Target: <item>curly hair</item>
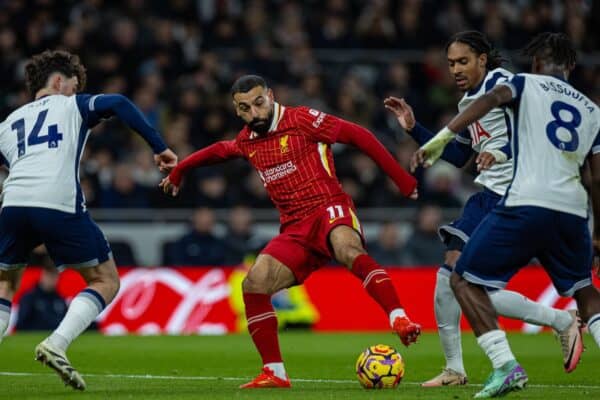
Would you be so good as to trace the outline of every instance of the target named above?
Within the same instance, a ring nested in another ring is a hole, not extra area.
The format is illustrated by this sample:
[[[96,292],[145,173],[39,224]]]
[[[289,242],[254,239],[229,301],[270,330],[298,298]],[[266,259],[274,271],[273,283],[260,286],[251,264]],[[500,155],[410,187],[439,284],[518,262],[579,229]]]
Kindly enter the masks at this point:
[[[77,77],[78,81],[78,91],[84,90],[86,83],[86,69],[81,63],[79,57],[66,51],[58,50],[47,50],[39,54],[34,55],[31,59],[25,66],[25,81],[29,92],[33,97],[40,90],[45,87],[51,74],[58,72],[69,78]]]
[[[544,32],[538,35],[530,41],[522,51],[524,55],[537,58],[547,63],[551,63],[569,68],[573,68],[576,65],[577,55],[575,48],[567,35],[563,33]]]

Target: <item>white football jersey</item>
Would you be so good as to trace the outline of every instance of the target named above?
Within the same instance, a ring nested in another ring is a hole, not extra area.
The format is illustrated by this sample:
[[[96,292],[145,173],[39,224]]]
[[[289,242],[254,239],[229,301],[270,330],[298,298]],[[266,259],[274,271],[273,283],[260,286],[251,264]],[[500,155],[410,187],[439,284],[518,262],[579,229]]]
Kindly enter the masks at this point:
[[[469,136],[457,135],[456,140],[464,144],[470,144],[476,153],[500,149],[507,145],[510,141],[507,131],[508,122],[505,111],[498,107],[493,109],[483,117],[468,127]],[[512,177],[512,162],[508,160],[503,163],[496,163],[490,168],[481,172],[474,181],[500,195],[505,194]],[[466,92],[458,104],[458,108],[461,112],[477,99],[492,89],[497,83],[505,81],[513,76],[511,72],[502,68],[497,68],[488,72],[479,87]]]
[[[2,187],[2,206],[40,207],[75,213],[85,210],[85,202],[79,182],[79,165],[82,152],[89,134],[87,111],[80,111],[80,107],[94,107],[89,95],[66,96],[60,95],[52,95],[38,99],[19,108],[9,115],[7,119],[0,124],[0,151],[5,159],[9,168],[9,174]]]
[[[588,203],[587,193],[581,182],[580,169],[589,153],[600,153],[600,108],[588,98],[565,81],[549,75],[525,74],[517,74],[505,84],[512,89],[514,100],[510,107],[513,128],[512,137],[512,149],[515,174],[504,201],[506,206],[538,206],[587,218]]]

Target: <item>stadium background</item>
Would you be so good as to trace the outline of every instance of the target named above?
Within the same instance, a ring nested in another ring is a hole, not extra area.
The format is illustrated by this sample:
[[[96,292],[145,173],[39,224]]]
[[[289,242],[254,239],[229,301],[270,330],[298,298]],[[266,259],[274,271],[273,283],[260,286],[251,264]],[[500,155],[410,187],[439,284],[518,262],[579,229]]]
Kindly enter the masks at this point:
[[[443,45],[452,33],[469,28],[483,30],[506,58],[506,67],[519,72],[528,67],[517,51],[535,34],[545,30],[566,31],[582,53],[571,83],[600,104],[600,3],[591,1],[429,1],[411,0],[243,1],[239,0],[107,1],[6,0],[0,3],[0,118],[29,100],[23,84],[23,67],[28,57],[47,48],[61,48],[79,54],[88,70],[87,93],[125,93],[138,105],[180,158],[217,140],[234,137],[241,126],[232,111],[229,87],[243,73],[259,73],[268,80],[278,101],[287,105],[307,105],[369,127],[406,168],[416,146],[381,103],[388,94],[404,98],[413,106],[418,120],[433,131],[439,128],[454,114],[460,95],[447,71]],[[197,170],[187,180],[179,199],[169,199],[156,189],[161,176],[152,165],[152,154],[139,138],[114,119],[95,129],[83,157],[81,181],[91,212],[111,241],[118,266],[239,266],[220,270],[227,276],[242,271],[256,251],[278,231],[278,220],[259,178],[243,161]],[[397,280],[416,280],[421,266],[430,281],[435,274],[433,266],[443,260],[443,248],[436,235],[437,225],[456,216],[467,197],[474,192],[472,164],[463,172],[442,162],[427,171],[418,171],[420,198],[416,203],[403,198],[370,159],[352,148],[337,145],[334,149],[339,178],[357,204],[373,256],[388,267],[407,267]],[[546,293],[547,281],[528,294],[554,305],[553,295]],[[198,277],[208,270],[189,268],[176,273]],[[38,265],[48,262],[41,253],[31,260]],[[421,288],[430,302],[431,282]],[[33,271],[29,274],[34,281],[40,271]],[[229,306],[235,311],[235,297]]]

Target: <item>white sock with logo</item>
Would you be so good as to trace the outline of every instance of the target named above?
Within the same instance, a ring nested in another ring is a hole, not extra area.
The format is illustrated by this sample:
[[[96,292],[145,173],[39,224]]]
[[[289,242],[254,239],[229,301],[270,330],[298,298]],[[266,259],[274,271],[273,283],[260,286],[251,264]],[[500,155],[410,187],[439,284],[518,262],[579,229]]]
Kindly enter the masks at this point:
[[[510,318],[518,319],[533,324],[543,326],[549,326],[560,332],[569,327],[572,322],[572,316],[566,311],[552,308],[533,301],[519,293],[507,290],[495,290],[489,292],[489,296],[498,314]]]
[[[283,362],[277,362],[273,363],[268,363],[263,366],[266,367],[272,370],[273,371],[275,376],[281,379],[286,380],[288,379],[284,366]]]
[[[485,333],[477,338],[477,341],[479,345],[484,351],[492,363],[494,370],[499,368],[508,362],[515,360],[515,358],[510,348],[504,331],[496,329]]]
[[[438,331],[440,340],[446,361],[446,367],[462,374],[466,374],[463,362],[460,324],[461,309],[450,286],[449,276],[440,271],[437,274],[436,285],[434,295],[434,308]]]

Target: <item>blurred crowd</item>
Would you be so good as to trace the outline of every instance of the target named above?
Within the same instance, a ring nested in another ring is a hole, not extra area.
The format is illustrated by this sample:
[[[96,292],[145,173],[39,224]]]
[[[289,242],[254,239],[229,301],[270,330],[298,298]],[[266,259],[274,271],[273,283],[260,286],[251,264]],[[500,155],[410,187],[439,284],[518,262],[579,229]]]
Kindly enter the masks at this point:
[[[439,129],[455,112],[460,95],[447,71],[444,48],[449,35],[464,29],[482,29],[505,56],[508,68],[521,71],[527,65],[514,54],[536,33],[547,30],[567,32],[583,55],[598,52],[600,45],[600,2],[581,0],[501,0],[497,1],[367,0],[169,0],[93,0],[71,1],[35,0],[3,0],[0,6],[0,118],[30,100],[23,84],[23,66],[29,57],[48,48],[65,49],[80,55],[88,74],[87,93],[125,93],[135,102],[181,158],[218,140],[233,138],[242,126],[232,112],[229,88],[236,77],[246,73],[262,74],[274,90],[276,100],[286,105],[307,105],[369,127],[406,168],[416,146],[381,103],[388,94],[403,97],[413,106],[418,120],[433,131]],[[198,170],[188,177],[179,199],[169,199],[156,189],[161,176],[154,167],[148,146],[116,120],[110,120],[94,129],[83,158],[81,183],[90,208],[177,208],[272,207],[260,179],[243,160]],[[409,205],[371,159],[350,147],[334,146],[338,176],[358,207],[392,207]],[[473,189],[473,166],[467,165],[465,174],[441,162],[429,170],[416,172],[420,182],[420,208],[423,213],[443,207],[460,207]],[[600,65],[588,62],[578,66],[572,79],[575,86],[600,103]],[[382,243],[380,251],[383,255],[396,251]],[[391,227],[382,230],[382,236],[391,235]],[[423,222],[423,235],[427,235],[428,223]]]

